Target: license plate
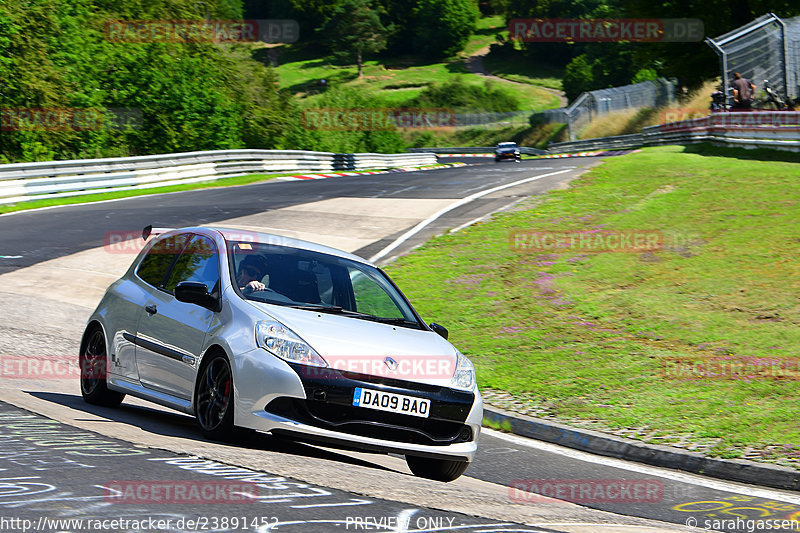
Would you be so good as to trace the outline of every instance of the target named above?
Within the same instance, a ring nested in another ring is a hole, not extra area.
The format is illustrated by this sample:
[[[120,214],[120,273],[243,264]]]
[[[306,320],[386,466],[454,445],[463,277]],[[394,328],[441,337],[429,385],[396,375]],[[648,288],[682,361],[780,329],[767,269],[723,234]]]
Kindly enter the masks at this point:
[[[403,395],[367,389],[356,387],[352,404],[356,406],[426,418],[429,416],[430,406],[430,400]]]

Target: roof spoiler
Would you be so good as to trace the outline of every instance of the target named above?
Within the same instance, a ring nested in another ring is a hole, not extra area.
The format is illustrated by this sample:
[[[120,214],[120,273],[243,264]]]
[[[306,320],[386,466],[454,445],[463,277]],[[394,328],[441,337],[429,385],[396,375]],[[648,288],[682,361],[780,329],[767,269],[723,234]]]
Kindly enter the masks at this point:
[[[170,231],[175,228],[155,228],[151,225],[147,225],[149,226],[144,227],[142,231],[142,239],[147,240],[150,236],[154,236]]]

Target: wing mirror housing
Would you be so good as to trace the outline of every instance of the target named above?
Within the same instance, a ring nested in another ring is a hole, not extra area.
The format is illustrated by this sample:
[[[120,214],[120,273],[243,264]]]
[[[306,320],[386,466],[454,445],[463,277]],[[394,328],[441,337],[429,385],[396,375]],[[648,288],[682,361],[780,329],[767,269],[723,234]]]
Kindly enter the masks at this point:
[[[440,325],[436,323],[432,323],[429,325],[430,329],[445,339],[448,339],[449,333],[447,329],[443,326]]]
[[[182,281],[176,286],[174,292],[175,297],[178,301],[195,304],[216,312],[219,311],[220,304],[219,299],[216,295],[210,293],[206,284],[194,281]]]

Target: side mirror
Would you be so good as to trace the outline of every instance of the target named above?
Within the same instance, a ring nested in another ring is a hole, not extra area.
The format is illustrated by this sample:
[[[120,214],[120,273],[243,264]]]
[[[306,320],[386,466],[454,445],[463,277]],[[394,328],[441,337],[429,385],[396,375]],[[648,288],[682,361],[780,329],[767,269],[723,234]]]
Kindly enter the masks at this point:
[[[448,339],[449,334],[448,330],[444,327],[436,323],[432,323],[428,326],[436,333],[445,339]]]
[[[218,298],[209,294],[207,285],[201,282],[189,281],[179,282],[175,288],[174,293],[176,299],[182,302],[196,304],[209,309],[213,311],[217,311],[219,306]]]

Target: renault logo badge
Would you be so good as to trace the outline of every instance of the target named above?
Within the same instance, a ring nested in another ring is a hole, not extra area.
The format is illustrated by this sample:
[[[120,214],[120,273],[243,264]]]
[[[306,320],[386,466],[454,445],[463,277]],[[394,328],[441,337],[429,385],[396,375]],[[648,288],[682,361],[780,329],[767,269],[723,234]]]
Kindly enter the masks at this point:
[[[390,357],[386,357],[384,361],[388,368],[393,371],[397,369],[398,365],[398,364],[394,359]]]

